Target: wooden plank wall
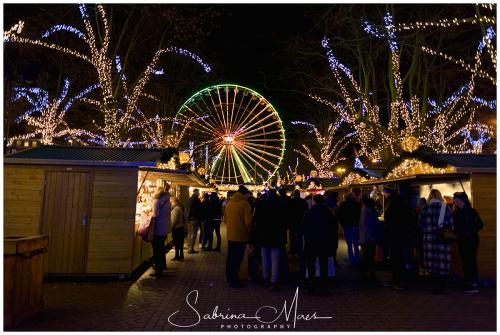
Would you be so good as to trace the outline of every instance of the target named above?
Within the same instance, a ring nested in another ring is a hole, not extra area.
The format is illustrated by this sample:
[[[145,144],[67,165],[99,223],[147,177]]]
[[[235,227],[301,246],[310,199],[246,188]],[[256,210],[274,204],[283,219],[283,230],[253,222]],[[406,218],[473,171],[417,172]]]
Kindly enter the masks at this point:
[[[45,172],[43,168],[30,166],[12,166],[5,164],[4,167],[4,235],[40,235],[41,210],[45,177]]]
[[[490,173],[477,174],[475,173],[471,175],[471,200],[473,207],[477,210],[483,221],[484,227],[480,232],[480,245],[478,253],[478,261],[479,273],[481,278],[492,279],[496,279],[496,190],[496,174]]]
[[[88,250],[87,273],[130,273],[132,269],[133,242],[135,238],[134,224],[135,220],[137,181],[137,170],[125,169],[114,169],[112,170],[94,170],[93,177],[92,199]]]

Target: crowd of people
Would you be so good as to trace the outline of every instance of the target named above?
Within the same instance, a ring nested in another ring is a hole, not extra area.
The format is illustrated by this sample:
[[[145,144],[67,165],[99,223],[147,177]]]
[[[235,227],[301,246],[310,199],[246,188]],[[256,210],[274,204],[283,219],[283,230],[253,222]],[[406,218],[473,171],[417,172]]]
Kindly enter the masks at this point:
[[[330,257],[337,264],[337,252],[339,240],[339,231],[343,232],[351,268],[358,269],[363,282],[381,285],[399,290],[408,289],[409,270],[414,264],[421,275],[429,277],[432,286],[431,293],[441,294],[446,292],[446,284],[451,266],[451,241],[456,239],[464,273],[464,292],[478,292],[477,252],[479,245],[479,233],[483,224],[477,212],[472,207],[465,192],[454,193],[453,205],[447,204],[438,190],[431,190],[428,199],[422,198],[416,208],[412,208],[407,200],[400,196],[395,186],[387,185],[382,193],[384,199],[373,194],[359,195],[352,193],[347,194],[344,201],[339,201],[337,192],[327,192],[324,196],[319,194],[302,199],[299,191],[295,191],[290,199],[284,190],[277,191],[272,189],[255,198],[243,185],[227,204],[223,220],[227,226],[228,248],[226,275],[229,285],[233,287],[243,287],[237,275],[245,253],[249,253],[249,278],[257,281],[255,258],[260,254],[262,269],[262,282],[274,291],[279,288],[280,279],[286,277],[288,264],[285,250],[288,243],[290,254],[299,256],[303,278],[307,278],[310,293],[327,294]],[[381,282],[376,277],[377,261],[389,261],[392,277],[391,281]]]
[[[408,289],[409,269],[414,265],[420,275],[430,278],[433,293],[445,293],[447,278],[450,273],[451,261],[451,242],[456,239],[464,274],[464,292],[478,292],[477,252],[479,245],[479,232],[484,226],[477,212],[473,209],[465,192],[454,193],[453,205],[447,204],[438,190],[432,189],[428,198],[420,199],[416,208],[412,208],[407,200],[398,193],[397,188],[387,184],[381,195],[374,192],[365,195],[349,193],[342,202],[335,191],[303,198],[297,189],[290,198],[284,189],[270,189],[258,194],[256,199],[245,186],[241,186],[223,202],[215,192],[201,196],[197,188],[183,207],[177,198],[169,195],[168,186],[159,188],[155,195],[154,214],[156,218],[155,237],[152,243],[155,272],[151,275],[160,278],[166,268],[164,247],[166,234],[171,230],[175,248],[174,261],[182,261],[186,221],[188,226],[187,239],[188,253],[193,254],[203,251],[221,251],[220,222],[227,224],[227,242],[226,279],[230,287],[245,287],[239,276],[241,264],[246,255],[249,280],[257,284],[268,286],[272,292],[280,289],[280,285],[288,276],[288,256],[299,259],[301,276],[309,286],[308,293],[324,295],[328,294],[328,278],[335,269],[331,269],[331,264],[337,265],[337,251],[339,243],[339,231],[343,232],[348,254],[349,266],[358,271],[363,282],[381,285],[399,290]],[[389,262],[393,280],[381,283],[376,277],[377,263],[385,260]],[[197,238],[199,250],[195,250]],[[217,241],[214,247],[214,233]]]

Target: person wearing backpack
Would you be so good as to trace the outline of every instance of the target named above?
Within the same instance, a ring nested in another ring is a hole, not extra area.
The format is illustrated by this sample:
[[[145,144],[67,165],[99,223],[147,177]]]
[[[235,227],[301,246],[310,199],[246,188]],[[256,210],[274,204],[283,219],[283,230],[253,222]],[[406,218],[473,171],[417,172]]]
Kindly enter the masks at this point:
[[[453,219],[454,225],[454,231],[457,237],[458,249],[464,273],[464,283],[465,287],[464,292],[469,293],[476,293],[479,291],[478,286],[477,254],[479,246],[479,237],[478,233],[483,227],[483,223],[479,215],[475,209],[471,207],[467,194],[464,192],[456,192],[453,199],[454,203]]]

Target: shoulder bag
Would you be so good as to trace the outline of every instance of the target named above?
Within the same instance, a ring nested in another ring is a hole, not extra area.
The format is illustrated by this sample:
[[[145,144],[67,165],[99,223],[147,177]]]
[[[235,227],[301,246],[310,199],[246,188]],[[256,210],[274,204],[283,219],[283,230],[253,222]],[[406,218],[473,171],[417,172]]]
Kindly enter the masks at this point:
[[[452,227],[448,226],[444,227],[444,219],[447,205],[443,203],[441,208],[439,217],[438,221],[438,225],[436,231],[436,240],[438,243],[445,244],[452,242],[455,238],[455,236],[453,232]]]
[[[148,242],[152,242],[154,238],[155,227],[156,221],[156,217],[152,216],[148,220],[144,220],[140,225],[138,229],[137,234],[141,236],[144,241]],[[164,203],[161,207],[160,205],[160,210],[163,208],[166,203]]]

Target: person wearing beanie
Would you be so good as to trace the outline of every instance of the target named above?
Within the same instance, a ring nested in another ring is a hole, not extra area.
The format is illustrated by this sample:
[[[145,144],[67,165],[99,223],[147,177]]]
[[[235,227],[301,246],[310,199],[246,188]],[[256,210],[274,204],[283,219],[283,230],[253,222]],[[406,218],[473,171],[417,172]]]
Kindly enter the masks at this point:
[[[467,194],[464,192],[456,192],[453,197],[454,207],[453,213],[454,231],[457,236],[458,248],[464,274],[464,292],[469,293],[474,293],[478,292],[478,279],[477,256],[479,245],[479,237],[478,233],[483,227],[483,223],[479,215],[475,209],[471,207]]]

